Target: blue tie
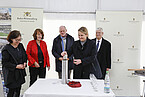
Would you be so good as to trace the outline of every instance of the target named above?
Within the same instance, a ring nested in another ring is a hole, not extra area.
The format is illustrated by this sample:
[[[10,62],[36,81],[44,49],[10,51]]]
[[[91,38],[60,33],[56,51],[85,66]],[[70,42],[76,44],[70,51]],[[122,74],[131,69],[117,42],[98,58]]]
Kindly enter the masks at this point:
[[[98,41],[97,46],[97,51],[98,53],[99,43],[101,41]]]
[[[63,39],[65,38],[63,37],[61,37],[62,41],[62,51],[65,51]]]

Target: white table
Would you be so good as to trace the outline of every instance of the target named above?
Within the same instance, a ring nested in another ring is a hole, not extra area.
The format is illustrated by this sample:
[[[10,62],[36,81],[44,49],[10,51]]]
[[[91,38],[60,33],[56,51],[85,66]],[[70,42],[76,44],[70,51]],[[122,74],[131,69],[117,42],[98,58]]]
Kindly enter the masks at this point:
[[[104,93],[104,81],[102,80],[98,80],[98,89],[97,93],[96,90],[95,92],[90,82],[90,80],[77,80],[81,82],[82,86],[83,87],[77,88],[72,88],[65,84],[66,85],[62,84],[61,85],[61,80],[57,79],[38,79],[30,88],[26,90],[23,97],[115,97],[114,92],[113,94],[112,89],[110,93]]]

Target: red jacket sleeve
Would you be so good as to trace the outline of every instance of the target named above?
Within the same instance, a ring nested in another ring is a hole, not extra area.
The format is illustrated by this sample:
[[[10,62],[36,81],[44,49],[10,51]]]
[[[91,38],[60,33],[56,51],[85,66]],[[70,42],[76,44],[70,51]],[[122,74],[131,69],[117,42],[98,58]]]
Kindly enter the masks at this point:
[[[47,62],[46,60],[47,67],[50,67],[49,55],[48,52],[46,43],[45,42],[46,52]]]
[[[36,59],[32,58],[31,53],[32,47],[31,49],[32,45],[31,47],[32,43],[31,41],[30,41],[27,46],[26,55],[27,53],[28,61],[32,64],[36,63],[35,62],[35,60]]]

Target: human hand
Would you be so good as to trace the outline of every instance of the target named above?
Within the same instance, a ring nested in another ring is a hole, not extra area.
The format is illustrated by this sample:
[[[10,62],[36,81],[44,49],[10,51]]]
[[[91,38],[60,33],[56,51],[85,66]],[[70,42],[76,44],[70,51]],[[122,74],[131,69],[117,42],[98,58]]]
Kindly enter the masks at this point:
[[[73,63],[77,65],[78,65],[82,63],[80,59],[74,59],[74,62]]]
[[[50,67],[48,67],[48,72],[50,69]]]
[[[27,63],[24,63],[24,69],[26,67]]]
[[[40,66],[36,61],[34,64],[36,68],[39,68]]]
[[[64,59],[61,57],[58,59],[61,61]]]
[[[106,68],[106,71],[109,71],[109,68]]]
[[[22,64],[20,64],[15,67],[18,69],[24,69],[24,65]]]
[[[64,50],[61,54],[61,56],[63,56],[67,55],[67,52],[65,51]]]

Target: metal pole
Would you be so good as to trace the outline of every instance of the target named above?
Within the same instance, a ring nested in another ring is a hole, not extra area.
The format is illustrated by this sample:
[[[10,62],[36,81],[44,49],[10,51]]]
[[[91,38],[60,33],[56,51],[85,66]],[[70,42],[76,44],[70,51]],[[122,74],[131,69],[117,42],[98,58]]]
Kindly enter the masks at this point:
[[[67,84],[68,78],[68,63],[67,56],[66,54],[63,58],[62,63],[62,84]]]

